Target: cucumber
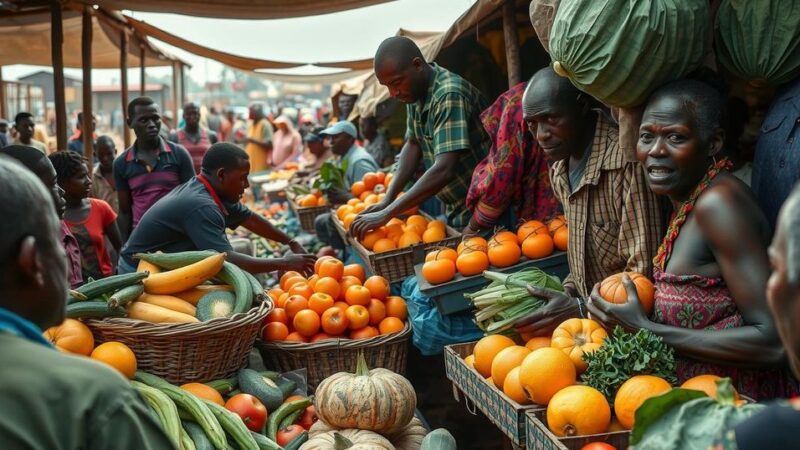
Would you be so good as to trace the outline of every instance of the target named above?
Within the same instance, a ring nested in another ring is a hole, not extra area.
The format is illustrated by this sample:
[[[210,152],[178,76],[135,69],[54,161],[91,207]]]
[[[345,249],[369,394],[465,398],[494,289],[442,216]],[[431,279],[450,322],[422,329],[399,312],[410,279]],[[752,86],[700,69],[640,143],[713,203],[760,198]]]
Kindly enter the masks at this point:
[[[196,450],[216,450],[201,427],[194,422],[184,421],[182,423],[184,429],[188,434],[194,443]]]
[[[100,297],[104,294],[107,294],[141,281],[149,276],[149,272],[134,272],[134,273],[119,275],[114,275],[98,280],[89,282],[77,288],[76,291],[88,298]]]
[[[284,450],[297,450],[309,439],[309,435],[308,431],[304,431],[299,435],[297,436],[284,447]]]
[[[275,440],[279,425],[287,415],[289,415],[298,410],[303,410],[312,404],[311,399],[307,398],[282,404],[278,409],[273,412],[271,411],[268,417],[266,437]]]
[[[297,384],[296,382],[283,377],[279,377],[274,380],[276,385],[281,389],[284,399],[290,396],[297,388]]]
[[[258,446],[254,438],[251,436],[250,431],[245,425],[242,419],[236,414],[221,406],[216,403],[203,399],[203,401],[210,410],[225,431],[234,441],[240,449],[257,449]]]
[[[191,438],[184,428],[180,428],[180,450],[197,450],[196,446]]]
[[[181,423],[175,403],[165,394],[157,389],[136,381],[131,381],[132,386],[144,397],[147,402],[155,411],[164,430],[173,442],[176,447],[180,447],[181,437]]]
[[[295,423],[298,419],[304,412],[306,410],[297,410],[286,416],[281,422],[278,426],[278,429],[282,429],[287,427]]]
[[[108,301],[109,307],[113,308],[126,306],[130,302],[135,300],[144,293],[144,284],[140,282],[121,289],[111,295]]]
[[[258,280],[250,273],[248,271],[242,270],[243,273],[248,280],[251,286],[251,290],[253,294],[253,298],[256,302],[258,304],[262,303],[267,297],[264,288]]]
[[[206,294],[198,301],[196,311],[196,317],[201,321],[205,321],[217,318],[226,318],[232,316],[234,313],[236,298],[235,294],[227,291],[213,291]]]
[[[102,301],[91,300],[89,301],[83,301],[67,305],[66,310],[66,318],[94,318],[117,317],[123,317],[127,314],[125,308],[111,308],[106,302]]]
[[[226,395],[238,388],[238,380],[235,376],[230,378],[227,378],[214,380],[204,383],[208,386],[216,390],[222,395]]]
[[[251,434],[255,440],[258,446],[258,450],[282,450],[279,445],[262,434],[251,431]]]
[[[269,379],[264,377],[256,371],[251,369],[241,369],[238,373],[239,388],[246,393],[254,396],[260,400],[271,414],[275,410],[282,404],[284,398],[283,393],[276,383]]]

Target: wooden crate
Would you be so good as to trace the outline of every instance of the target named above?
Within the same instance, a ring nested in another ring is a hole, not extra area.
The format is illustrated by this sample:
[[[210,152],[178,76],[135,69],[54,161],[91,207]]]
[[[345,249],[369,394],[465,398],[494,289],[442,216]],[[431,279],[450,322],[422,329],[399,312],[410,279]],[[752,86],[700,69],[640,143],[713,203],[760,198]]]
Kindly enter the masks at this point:
[[[523,448],[526,444],[526,412],[545,409],[538,405],[521,405],[508,397],[502,391],[482,377],[479,373],[464,362],[464,357],[472,354],[476,342],[449,345],[445,347],[445,365],[447,377],[465,397],[465,403],[474,405],[511,440],[514,445]]]
[[[526,450],[581,450],[582,447],[592,442],[603,442],[611,445],[620,450],[624,450],[628,448],[628,444],[630,432],[623,431],[582,436],[566,437],[557,437],[551,432],[546,424],[546,409],[526,411]]]

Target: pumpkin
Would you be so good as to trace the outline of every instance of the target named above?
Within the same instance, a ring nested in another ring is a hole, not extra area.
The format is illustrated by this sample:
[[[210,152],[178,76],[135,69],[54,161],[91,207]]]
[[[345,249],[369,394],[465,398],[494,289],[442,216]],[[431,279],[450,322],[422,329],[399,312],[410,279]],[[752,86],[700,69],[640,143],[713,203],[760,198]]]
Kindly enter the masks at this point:
[[[316,390],[315,405],[318,417],[329,425],[338,428],[355,428],[387,434],[396,432],[408,425],[414,415],[416,406],[416,395],[413,387],[407,379],[389,370],[380,368],[369,370],[362,352],[359,354],[355,373],[341,372],[332,375],[321,382]]]
[[[379,434],[367,430],[349,429],[343,429],[339,430],[331,428],[319,421],[318,421],[309,429],[309,440],[304,443],[299,450],[395,450],[395,447],[384,437]]]
[[[610,303],[621,304],[627,303],[628,295],[622,280],[623,272],[608,277],[602,281],[599,289],[599,293],[602,298]],[[627,274],[634,283],[639,301],[647,316],[651,314],[653,307],[655,289],[653,283],[646,277],[640,273],[632,272],[627,272]]]
[[[607,336],[606,332],[598,322],[590,319],[583,319],[573,318],[566,321],[559,325],[553,333],[551,342],[551,346],[562,350],[568,355],[574,364],[578,374],[583,373],[587,369],[588,365],[583,359],[584,353],[594,352],[602,345]]]
[[[44,332],[44,338],[51,342],[59,351],[87,356],[91,354],[94,348],[94,339],[91,330],[79,320],[67,318],[60,325],[49,328]]]
[[[422,443],[428,432],[419,419],[414,417],[408,425],[401,430],[388,436],[388,438],[397,450],[420,450]]]

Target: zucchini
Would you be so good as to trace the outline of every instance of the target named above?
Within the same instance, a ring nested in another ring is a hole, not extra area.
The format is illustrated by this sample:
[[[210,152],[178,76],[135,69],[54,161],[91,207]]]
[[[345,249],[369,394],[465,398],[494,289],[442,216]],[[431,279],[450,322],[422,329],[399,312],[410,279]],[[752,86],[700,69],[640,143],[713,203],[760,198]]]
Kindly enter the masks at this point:
[[[183,450],[197,450],[197,449],[193,441],[189,435],[185,430],[185,429],[181,427],[180,432],[180,449]]]
[[[256,371],[251,369],[241,369],[238,373],[239,388],[246,393],[254,396],[261,401],[270,413],[276,410],[283,402],[284,396],[282,391],[274,381],[264,377]]]
[[[232,437],[234,441],[240,449],[257,449],[258,446],[254,438],[251,436],[250,431],[239,416],[225,408],[213,402],[204,399],[202,400],[214,415],[226,433]]]
[[[144,284],[140,282],[123,288],[111,295],[108,301],[108,305],[113,308],[126,306],[130,302],[135,300],[144,293]]]
[[[68,304],[66,307],[66,318],[94,318],[117,317],[123,317],[127,315],[125,308],[112,308],[104,301],[91,300]]]
[[[299,435],[297,436],[284,447],[284,450],[297,450],[309,439],[309,435],[308,431],[304,431]]]
[[[195,445],[196,450],[215,450],[214,446],[212,445],[203,429],[196,423],[189,421],[183,421],[182,423],[183,427]]]
[[[206,385],[218,391],[223,396],[227,395],[238,387],[238,380],[235,376],[230,378],[227,378],[214,380],[204,383]]]
[[[278,426],[279,430],[287,427],[295,423],[298,419],[304,412],[306,410],[297,410],[286,416],[281,422]]]
[[[271,440],[262,434],[251,431],[250,432],[255,440],[258,446],[258,450],[283,450],[277,443]]]
[[[134,259],[141,259],[165,269],[171,270],[191,264],[202,260],[210,256],[217,254],[218,252],[211,250],[203,250],[201,251],[190,251],[171,253],[155,252],[157,253],[138,253],[133,256]]]
[[[275,441],[279,425],[287,415],[289,415],[298,410],[303,410],[312,404],[311,399],[307,398],[282,404],[278,409],[273,412],[271,411],[269,416],[268,416],[266,436]]]
[[[297,388],[297,383],[294,381],[288,379],[281,376],[274,380],[275,383],[282,392],[284,399],[290,396]]]
[[[163,429],[173,442],[176,448],[180,448],[181,438],[181,423],[175,403],[165,394],[157,389],[136,381],[131,381],[132,386],[141,394],[156,413]]]
[[[234,314],[248,312],[252,306],[254,294],[250,283],[246,276],[244,271],[231,263],[226,262],[218,275],[221,280],[234,287],[236,295],[236,300],[234,308]]]
[[[136,380],[162,391],[181,409],[185,409],[203,429],[214,447],[220,450],[225,449],[226,444],[225,434],[220,424],[204,402],[194,395],[182,389],[167,382],[158,376],[137,370],[135,376]]]
[[[88,297],[87,297],[83,294],[77,291],[73,290],[69,290],[68,293],[68,299],[67,304],[78,301],[83,301],[88,300]]]
[[[249,271],[242,270],[243,273],[248,280],[251,286],[251,290],[253,294],[253,298],[256,302],[256,304],[260,304],[265,300],[267,296],[265,292],[264,286],[257,280],[255,276],[248,272]]]
[[[213,291],[204,295],[197,304],[195,316],[201,321],[206,321],[218,318],[226,318],[232,316],[235,312],[234,310],[236,301],[236,297],[234,293],[223,291]]]
[[[149,276],[149,272],[136,272],[132,273],[119,275],[113,275],[102,279],[89,282],[74,290],[88,298],[100,297],[104,294],[107,294],[141,281]]]

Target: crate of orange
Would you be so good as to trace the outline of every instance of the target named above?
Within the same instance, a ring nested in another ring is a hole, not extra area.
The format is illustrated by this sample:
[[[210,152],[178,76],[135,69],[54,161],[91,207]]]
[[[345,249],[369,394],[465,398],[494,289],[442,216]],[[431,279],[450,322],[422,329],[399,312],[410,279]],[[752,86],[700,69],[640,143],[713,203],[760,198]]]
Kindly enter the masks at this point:
[[[434,301],[440,313],[446,315],[471,309],[471,303],[463,295],[478,291],[490,283],[481,274],[486,270],[505,273],[513,273],[531,267],[538,267],[546,273],[563,279],[569,272],[566,250],[568,229],[561,215],[546,222],[532,220],[522,223],[515,232],[507,231],[498,231],[488,241],[481,237],[465,238],[455,249],[447,248],[438,248],[428,252],[424,262],[418,263],[414,268],[421,293]]]
[[[363,352],[369,366],[386,368],[400,374],[405,373],[408,344],[412,331],[407,321],[406,302],[400,297],[390,295],[388,280],[380,276],[367,277],[363,267],[357,264],[345,265],[338,259],[325,255],[316,262],[314,274],[307,278],[295,272],[287,272],[280,279],[279,286],[268,292],[276,306],[266,317],[260,339],[256,343],[266,367],[282,372],[306,368],[308,384],[313,387],[332,374],[344,371],[354,371],[358,353]]]
[[[537,409],[526,412],[526,450],[582,450],[586,448],[590,450],[612,450],[628,448],[630,432],[626,430],[612,431],[612,432],[580,436],[558,437],[547,427],[547,409]]]
[[[318,216],[330,212],[330,207],[327,200],[319,189],[313,189],[311,193],[293,196],[289,196],[289,205],[295,216],[297,216],[303,230],[310,232],[315,231],[314,222]]]
[[[505,378],[502,383],[493,379],[492,366],[495,358],[502,350],[502,344],[498,342],[508,338],[494,335],[476,342],[449,345],[444,348],[445,364],[447,377],[464,397],[467,408],[477,408],[508,437],[517,448],[524,448],[526,444],[525,425],[527,412],[545,409],[538,405],[531,404],[518,382],[514,382],[519,372],[513,367],[519,364],[520,355],[511,354],[507,356],[501,355],[494,372],[494,376]],[[482,347],[487,348],[489,352],[475,352],[476,347],[480,342]]]

